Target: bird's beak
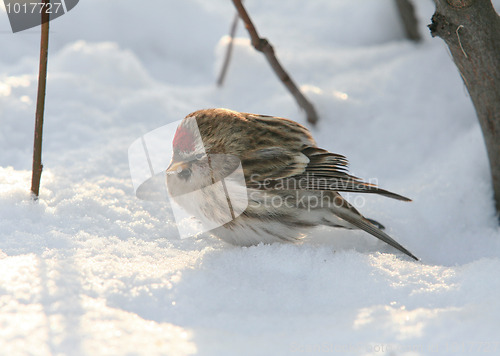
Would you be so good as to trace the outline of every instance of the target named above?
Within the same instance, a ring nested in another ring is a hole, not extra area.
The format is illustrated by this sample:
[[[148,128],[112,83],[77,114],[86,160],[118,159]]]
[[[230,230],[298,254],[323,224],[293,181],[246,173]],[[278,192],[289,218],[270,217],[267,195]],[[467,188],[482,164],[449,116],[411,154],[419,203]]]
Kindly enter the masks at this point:
[[[166,171],[168,175],[169,174],[179,172],[185,169],[190,168],[191,164],[191,162],[186,162],[182,161],[178,162],[176,161],[172,161]]]

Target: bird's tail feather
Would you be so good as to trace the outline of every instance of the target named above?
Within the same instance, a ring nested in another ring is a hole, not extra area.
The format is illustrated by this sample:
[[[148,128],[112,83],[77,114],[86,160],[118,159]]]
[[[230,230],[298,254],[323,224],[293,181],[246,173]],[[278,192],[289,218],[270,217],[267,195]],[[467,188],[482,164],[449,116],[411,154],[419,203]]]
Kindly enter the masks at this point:
[[[356,213],[345,208],[335,208],[334,213],[341,218],[360,229],[361,229],[376,237],[382,241],[388,244],[412,258],[418,261],[419,259],[415,256],[409,251],[396,241],[384,232],[371,223],[361,215],[356,214]]]

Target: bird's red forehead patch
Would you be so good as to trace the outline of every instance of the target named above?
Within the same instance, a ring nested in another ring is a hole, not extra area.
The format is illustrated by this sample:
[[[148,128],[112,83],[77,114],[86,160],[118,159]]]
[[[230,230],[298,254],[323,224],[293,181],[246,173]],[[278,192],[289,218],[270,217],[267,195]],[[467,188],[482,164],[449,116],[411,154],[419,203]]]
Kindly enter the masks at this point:
[[[194,151],[195,147],[194,137],[192,133],[187,129],[181,126],[179,126],[176,131],[173,141],[173,148],[178,150],[184,152]]]

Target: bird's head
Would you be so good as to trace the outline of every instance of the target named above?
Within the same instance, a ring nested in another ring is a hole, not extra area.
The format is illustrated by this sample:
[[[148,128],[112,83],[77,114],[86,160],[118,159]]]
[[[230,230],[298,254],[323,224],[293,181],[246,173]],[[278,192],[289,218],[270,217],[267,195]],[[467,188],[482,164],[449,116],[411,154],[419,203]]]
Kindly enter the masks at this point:
[[[217,121],[203,115],[204,111],[199,111],[184,118],[178,127],[174,136],[173,143],[173,156],[170,164],[167,170],[167,186],[170,193],[174,196],[191,192],[209,186],[231,174],[237,168],[240,163],[239,159],[235,154],[226,154],[225,143],[230,138],[222,132],[220,126],[214,125]]]
[[[173,155],[169,166],[166,171],[167,173],[167,183],[170,193],[174,195],[186,193],[200,188],[211,183],[207,179],[208,163],[207,156],[200,133],[197,126],[196,119],[194,116],[187,116],[178,127],[174,136],[173,143]]]

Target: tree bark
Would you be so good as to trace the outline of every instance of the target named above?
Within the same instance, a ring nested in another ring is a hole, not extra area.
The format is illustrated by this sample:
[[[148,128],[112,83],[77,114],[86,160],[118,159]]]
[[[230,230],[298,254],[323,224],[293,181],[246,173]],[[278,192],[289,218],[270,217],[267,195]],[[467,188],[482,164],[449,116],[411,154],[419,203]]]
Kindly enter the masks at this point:
[[[33,155],[32,178],[31,191],[35,200],[38,200],[41,176],[43,168],[42,161],[42,140],[46,84],[48,53],[49,31],[49,22],[50,18],[48,5],[51,0],[44,0],[43,2],[41,28],[40,62],[39,67],[38,87],[35,120],[34,143]]]
[[[437,36],[443,39],[448,46],[457,67],[467,88],[476,111],[482,130],[488,154],[490,164],[497,214],[500,213],[500,19],[490,0],[435,0],[436,6],[436,11],[429,26],[432,36]]]

